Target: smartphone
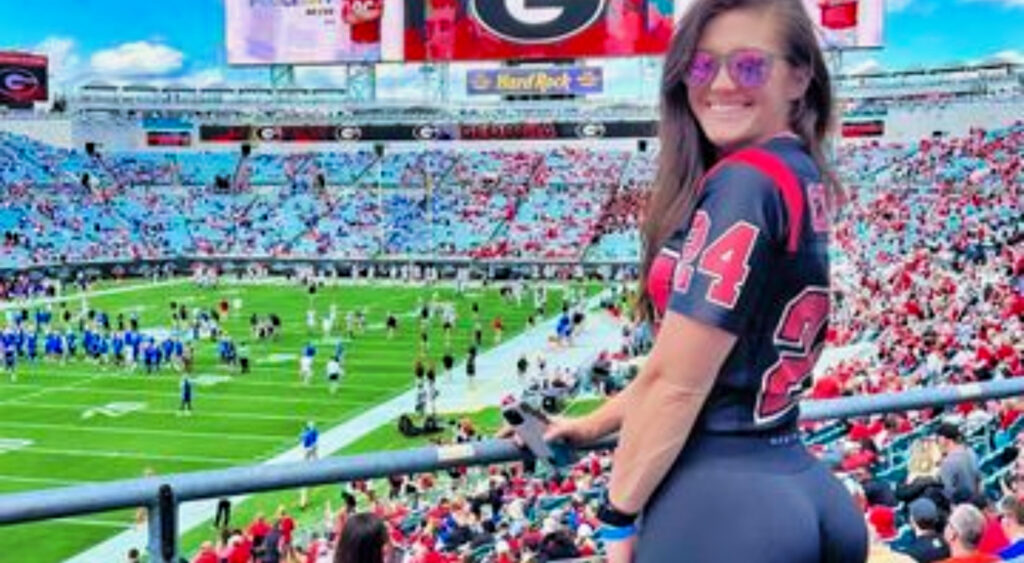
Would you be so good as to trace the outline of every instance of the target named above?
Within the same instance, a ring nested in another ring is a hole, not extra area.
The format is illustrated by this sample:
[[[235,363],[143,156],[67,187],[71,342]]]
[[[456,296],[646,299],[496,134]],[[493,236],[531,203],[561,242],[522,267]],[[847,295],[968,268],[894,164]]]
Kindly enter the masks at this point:
[[[546,442],[543,437],[550,420],[546,414],[526,403],[519,401],[515,401],[501,407],[503,416],[523,442],[537,458],[548,462],[557,467],[561,467],[571,464],[574,459],[573,450],[566,444],[562,442],[550,443]]]

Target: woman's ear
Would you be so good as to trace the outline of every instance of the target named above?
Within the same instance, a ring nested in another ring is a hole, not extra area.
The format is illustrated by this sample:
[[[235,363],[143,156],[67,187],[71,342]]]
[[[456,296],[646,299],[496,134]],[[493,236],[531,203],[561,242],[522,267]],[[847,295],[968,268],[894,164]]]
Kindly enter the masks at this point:
[[[811,81],[812,76],[809,68],[805,67],[791,67],[787,88],[787,99],[791,101],[795,102],[804,98]]]

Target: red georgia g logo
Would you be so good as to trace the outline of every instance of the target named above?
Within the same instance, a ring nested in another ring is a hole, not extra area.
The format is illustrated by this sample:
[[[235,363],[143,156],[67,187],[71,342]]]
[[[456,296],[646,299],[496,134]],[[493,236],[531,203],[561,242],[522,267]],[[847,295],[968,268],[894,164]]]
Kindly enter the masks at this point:
[[[19,102],[25,102],[35,100],[40,89],[40,84],[37,78],[31,73],[23,69],[17,68],[4,68],[0,70],[0,96],[5,96]]]
[[[607,0],[470,0],[469,8],[474,18],[490,32],[501,38],[514,43],[529,44],[553,43],[570,37],[584,30],[595,22],[604,12]]]

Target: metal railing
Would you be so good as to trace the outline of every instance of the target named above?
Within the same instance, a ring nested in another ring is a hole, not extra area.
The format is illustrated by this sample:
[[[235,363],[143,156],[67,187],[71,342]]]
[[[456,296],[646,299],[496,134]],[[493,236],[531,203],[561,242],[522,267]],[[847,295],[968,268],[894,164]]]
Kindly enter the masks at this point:
[[[177,561],[177,523],[178,505],[183,502],[257,492],[278,490],[383,477],[388,475],[426,472],[458,467],[521,461],[531,455],[507,440],[486,440],[477,442],[441,447],[428,447],[392,452],[383,452],[284,464],[249,466],[0,495],[0,525],[27,522],[142,506],[149,509],[149,550],[151,561]],[[970,401],[997,399],[1024,394],[1024,378],[954,386],[919,389],[899,393],[805,402],[801,406],[801,421],[817,421],[938,407]],[[617,438],[609,437],[578,449],[588,451],[614,448]]]

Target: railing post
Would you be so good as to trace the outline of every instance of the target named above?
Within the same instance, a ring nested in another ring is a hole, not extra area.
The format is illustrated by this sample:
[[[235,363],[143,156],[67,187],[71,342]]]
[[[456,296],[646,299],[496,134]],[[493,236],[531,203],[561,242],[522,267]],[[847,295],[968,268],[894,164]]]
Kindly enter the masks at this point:
[[[178,505],[172,487],[166,483],[159,487],[156,499],[148,507],[148,550],[151,562],[166,563],[178,563],[177,541]]]

